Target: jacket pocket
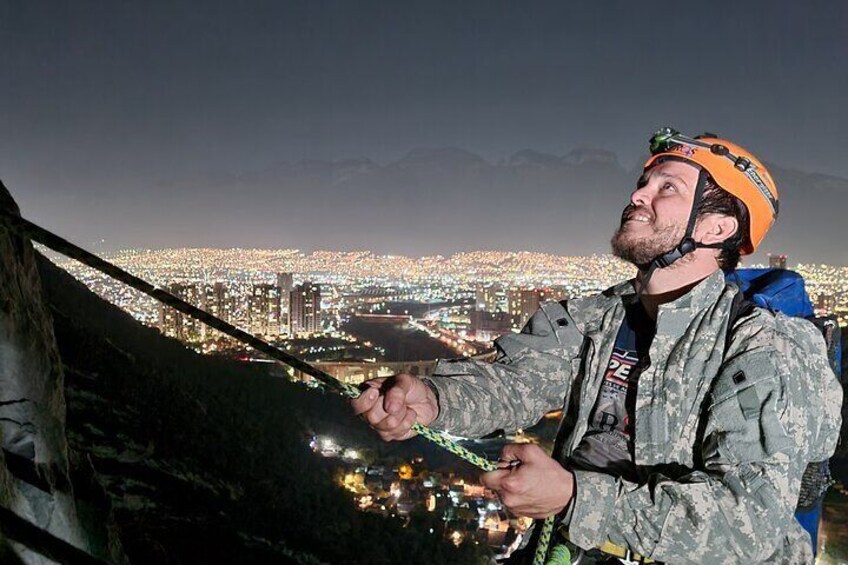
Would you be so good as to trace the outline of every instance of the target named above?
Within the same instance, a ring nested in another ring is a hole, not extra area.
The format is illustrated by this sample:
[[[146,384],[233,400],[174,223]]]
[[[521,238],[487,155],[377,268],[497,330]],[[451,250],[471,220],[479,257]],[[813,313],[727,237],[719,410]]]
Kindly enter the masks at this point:
[[[791,453],[794,442],[781,421],[782,408],[780,378],[774,377],[736,388],[711,407],[709,416],[711,424],[713,439],[719,450],[719,458],[730,463],[744,463],[766,460],[781,452]]]

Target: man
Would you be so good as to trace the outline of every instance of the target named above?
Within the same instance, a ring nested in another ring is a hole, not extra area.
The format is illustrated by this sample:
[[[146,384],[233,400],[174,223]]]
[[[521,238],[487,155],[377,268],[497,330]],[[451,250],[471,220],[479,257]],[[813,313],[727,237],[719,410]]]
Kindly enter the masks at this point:
[[[543,304],[521,332],[496,340],[498,358],[491,364],[470,360],[440,361],[429,380],[403,375],[368,382],[370,386],[352,405],[387,440],[407,439],[414,421],[461,436],[480,437],[498,429],[528,428],[549,411],[563,407],[564,414],[553,457],[531,444],[505,446],[500,469],[481,476],[512,513],[541,519],[556,515],[560,532],[581,549],[613,547],[632,558],[673,563],[813,562],[810,538],[793,517],[803,471],[808,461],[824,460],[832,454],[838,434],[842,390],[828,364],[823,338],[810,322],[755,308],[728,328],[738,288],[725,282],[724,271],[734,270],[741,255],[753,253],[777,216],[777,188],[762,163],[745,149],[708,133],[693,140],[665,127],[652,140],[652,153],[612,240],[613,253],[639,267],[638,277],[592,297]]]

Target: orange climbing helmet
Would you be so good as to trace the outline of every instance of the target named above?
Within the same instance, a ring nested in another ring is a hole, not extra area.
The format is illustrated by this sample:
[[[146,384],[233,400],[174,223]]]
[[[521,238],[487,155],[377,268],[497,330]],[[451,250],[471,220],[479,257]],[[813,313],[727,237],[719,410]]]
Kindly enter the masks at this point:
[[[740,250],[741,255],[749,255],[755,251],[776,219],[779,211],[777,188],[771,176],[761,161],[745,149],[729,141],[707,133],[691,139],[670,128],[666,127],[661,129],[650,139],[652,155],[646,162],[643,168],[647,169],[659,160],[667,158],[679,159],[690,162],[707,171],[721,188],[732,194],[744,203],[748,211],[750,220],[750,231]]]

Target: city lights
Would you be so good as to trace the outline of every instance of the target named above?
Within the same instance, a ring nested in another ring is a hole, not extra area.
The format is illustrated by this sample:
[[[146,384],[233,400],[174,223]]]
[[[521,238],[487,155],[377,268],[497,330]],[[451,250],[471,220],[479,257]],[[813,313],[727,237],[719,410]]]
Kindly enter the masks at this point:
[[[566,257],[538,253],[481,251],[429,257],[380,256],[367,252],[272,250],[167,249],[125,251],[109,257],[111,261],[202,308],[306,359],[339,380],[355,384],[401,372],[428,375],[435,363],[434,356],[418,355],[418,350],[443,351],[445,356],[488,358],[494,337],[520,328],[543,301],[576,298],[595,293],[634,275],[633,267],[610,256]],[[486,545],[506,556],[517,546],[530,521],[509,516],[496,496],[470,477],[428,469],[420,456],[404,462],[375,461],[362,446],[342,445],[339,439],[323,435],[310,438],[310,449],[337,469],[336,480],[359,510],[407,521],[416,508],[438,516],[443,526],[429,531],[458,546],[465,542]],[[267,362],[206,327],[70,260],[60,264],[102,297],[124,309],[138,320],[180,340],[203,354],[228,355],[245,362]],[[803,275],[817,314],[835,314],[843,327],[848,323],[848,267],[800,264],[792,268]],[[508,439],[512,442],[539,442],[538,437],[520,430]],[[312,386],[310,379],[288,370],[282,374]],[[400,347],[383,336],[403,334]],[[359,335],[362,326],[381,331]],[[411,352],[414,361],[396,359]],[[547,415],[551,419],[561,418],[561,411]]]

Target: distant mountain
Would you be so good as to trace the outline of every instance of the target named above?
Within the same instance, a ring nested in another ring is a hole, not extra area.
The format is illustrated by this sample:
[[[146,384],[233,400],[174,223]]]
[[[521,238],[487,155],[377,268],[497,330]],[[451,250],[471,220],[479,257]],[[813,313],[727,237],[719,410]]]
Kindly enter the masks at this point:
[[[410,151],[399,160],[389,164],[386,169],[392,171],[404,171],[413,174],[459,173],[488,166],[488,163],[479,156],[462,149],[450,147],[443,148],[417,148]]]
[[[600,165],[605,165],[603,164],[618,166],[618,161],[617,156],[613,153],[608,151],[583,147],[572,151],[563,157],[563,161],[572,165],[585,165],[589,164]]]
[[[257,245],[323,249],[369,249],[377,252],[422,255],[476,249],[531,250],[573,255],[607,252],[609,240],[641,170],[622,166],[613,152],[583,147],[562,155],[544,154],[528,148],[494,164],[465,149],[448,147],[415,148],[396,161],[381,166],[366,158],[283,163],[249,174],[186,179],[160,186],[171,202],[162,224],[201,225],[179,241],[167,241],[166,247],[193,241],[211,246]],[[791,261],[848,263],[848,254],[833,235],[848,204],[848,180],[789,170],[770,164],[781,194],[781,216],[761,250],[788,254]]]
[[[508,161],[508,165],[514,167],[558,168],[564,164],[562,158],[557,156],[528,149],[524,149],[511,156]]]

